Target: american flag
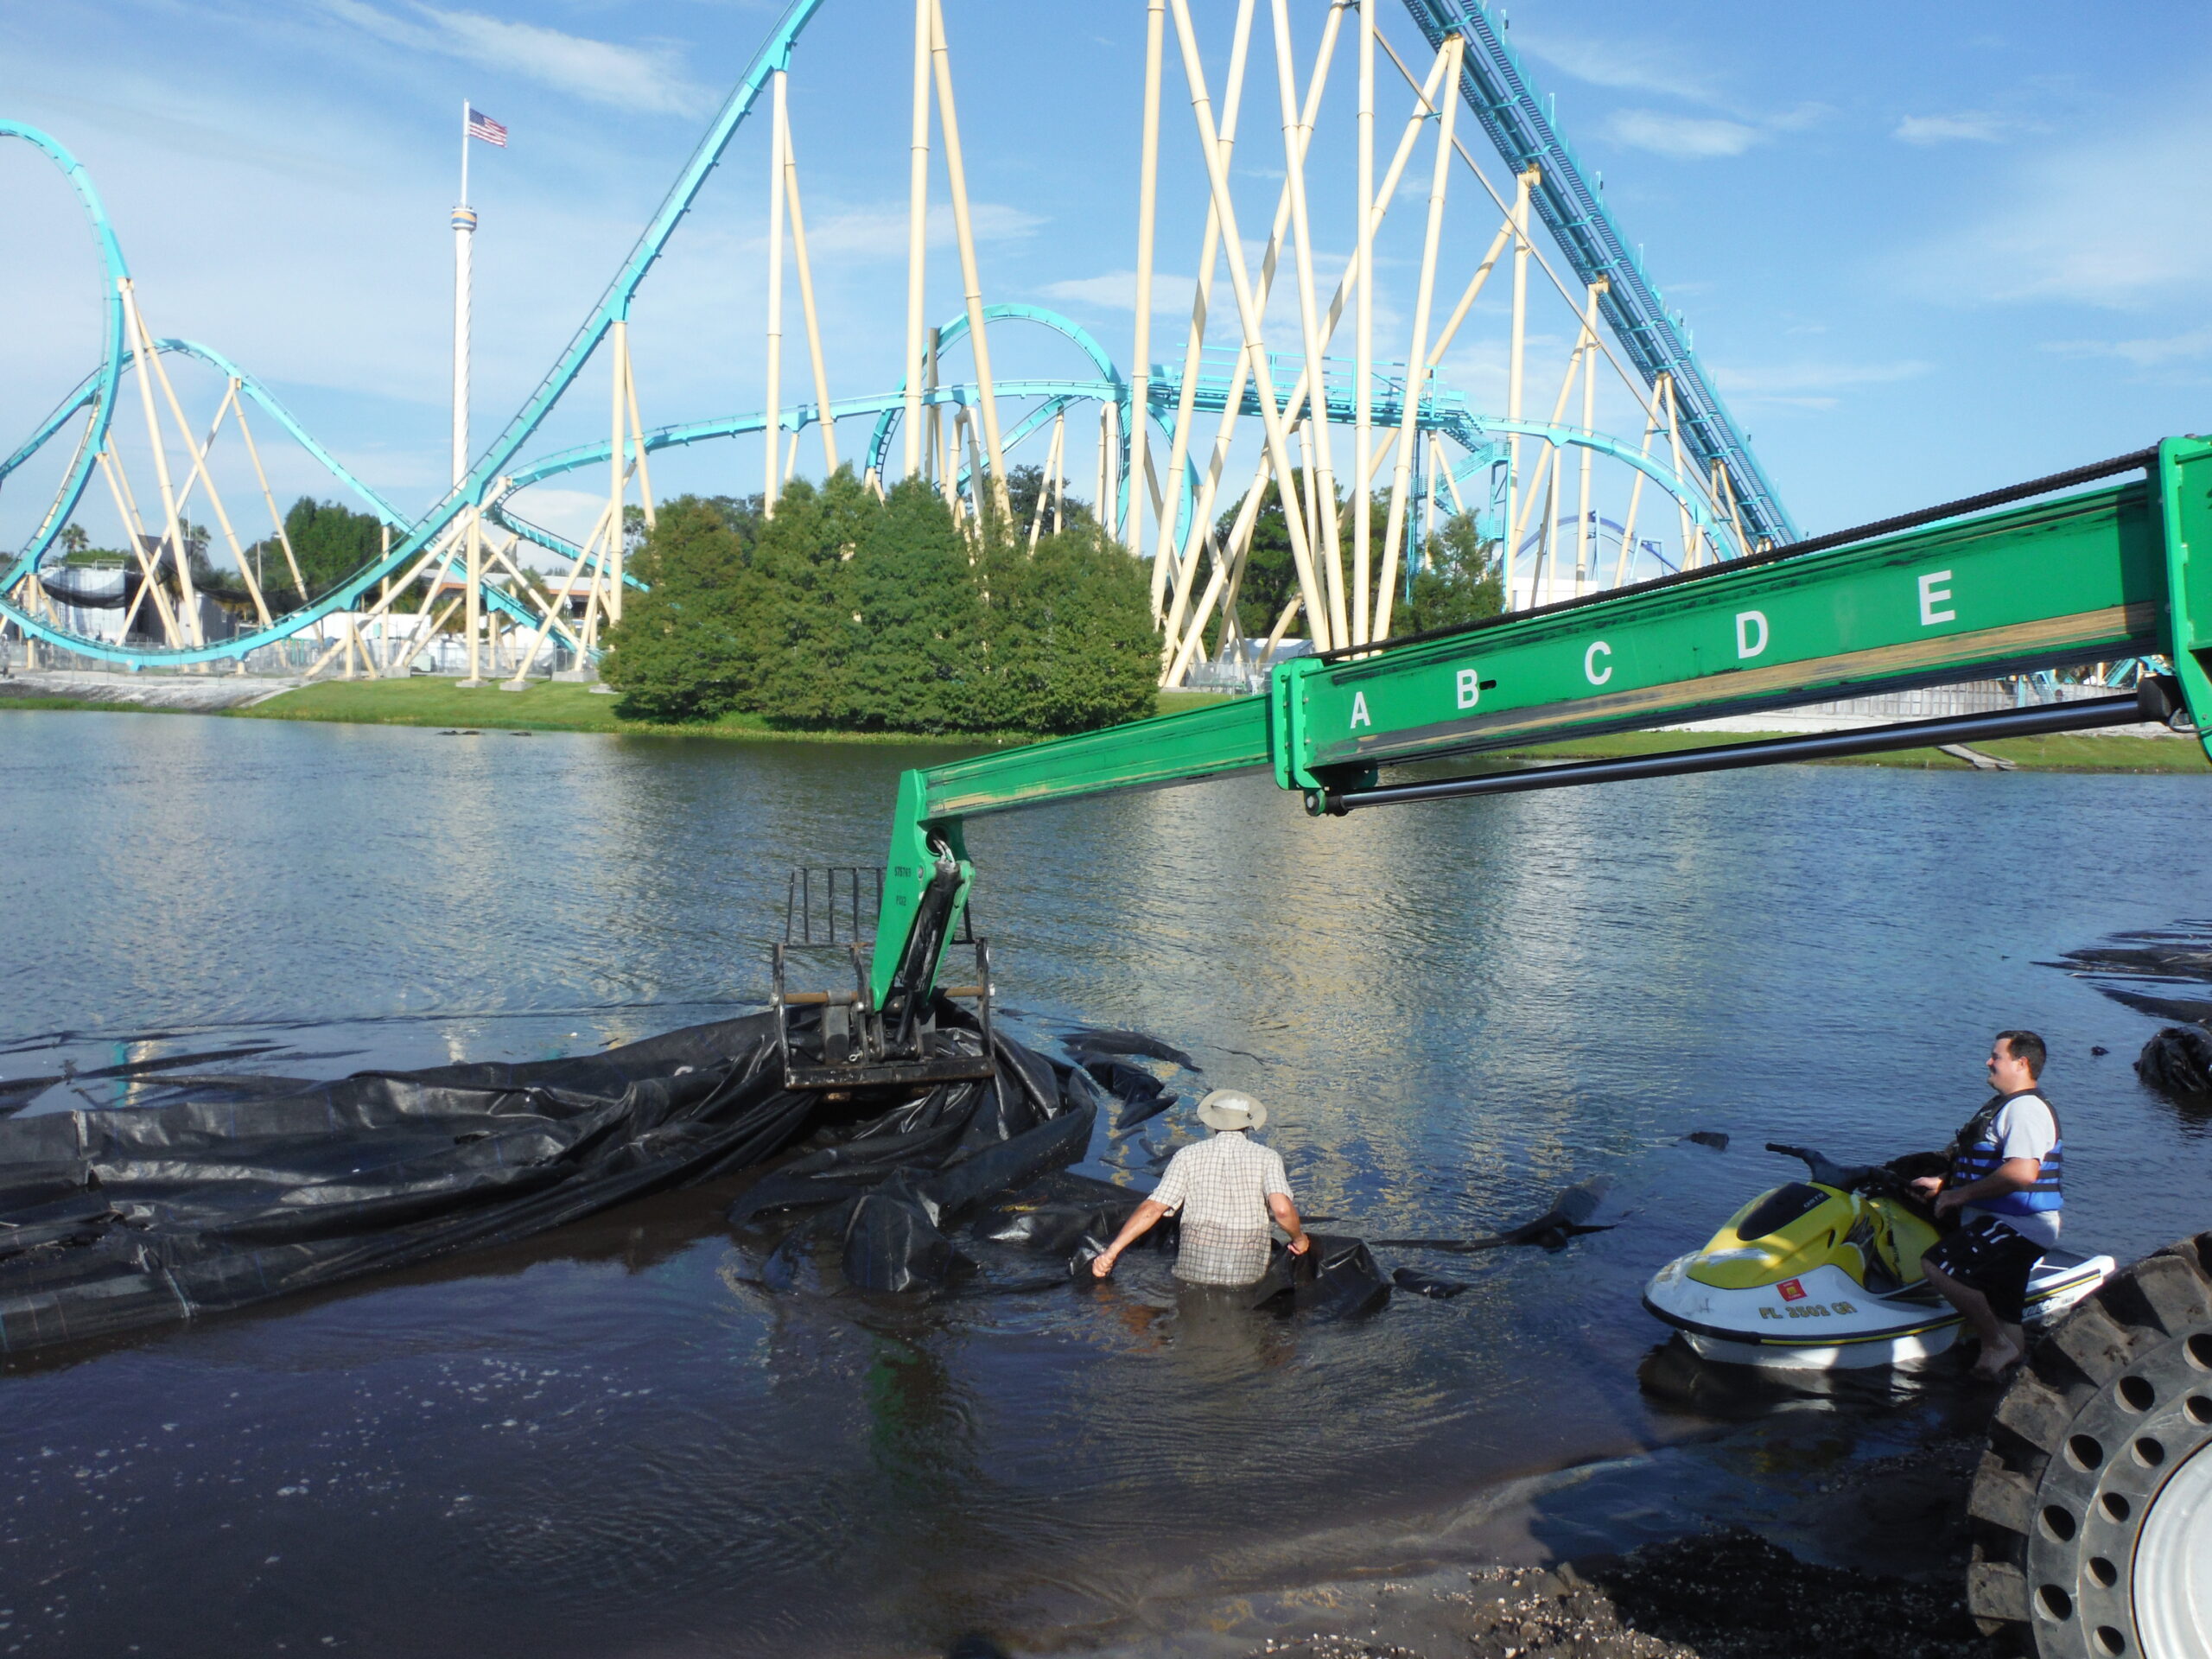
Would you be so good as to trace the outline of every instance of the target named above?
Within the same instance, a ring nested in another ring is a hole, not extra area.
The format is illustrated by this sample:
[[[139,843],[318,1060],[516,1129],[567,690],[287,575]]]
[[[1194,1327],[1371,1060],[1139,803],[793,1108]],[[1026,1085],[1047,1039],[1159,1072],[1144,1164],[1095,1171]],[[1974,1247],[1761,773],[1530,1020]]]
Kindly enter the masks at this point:
[[[467,108],[466,134],[503,149],[507,143],[507,128],[470,106]]]

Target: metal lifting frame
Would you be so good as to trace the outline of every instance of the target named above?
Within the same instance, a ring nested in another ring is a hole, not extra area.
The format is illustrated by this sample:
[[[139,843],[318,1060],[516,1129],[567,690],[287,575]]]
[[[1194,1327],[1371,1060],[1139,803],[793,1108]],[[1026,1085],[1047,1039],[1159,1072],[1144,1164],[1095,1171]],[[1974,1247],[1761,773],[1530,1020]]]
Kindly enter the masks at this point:
[[[1462,95],[1512,174],[1534,165],[1541,175],[1531,202],[1584,285],[1605,281],[1599,308],[1648,385],[1671,377],[1685,442],[1706,477],[1717,462],[1726,472],[1752,545],[1796,541],[1796,527],[1696,357],[1683,327],[1670,314],[1552,119],[1490,10],[1479,0],[1405,0],[1406,7],[1433,51],[1448,34],[1461,34],[1468,43],[1460,70]]]
[[[1124,788],[1166,786],[1264,766],[1318,814],[1400,801],[1775,763],[1783,760],[2186,716],[2212,750],[2212,442],[2187,437],[2129,456],[1717,567],[1443,632],[1280,664],[1268,695],[916,771],[900,778],[869,984],[875,1002],[929,988],[893,984],[924,892],[944,858],[958,860],[963,899],[970,875],[960,834],[963,818]],[[2173,678],[2151,679],[2142,694],[1799,739],[1691,748],[1669,755],[1376,785],[1377,768],[1880,692],[2149,655],[2168,658]],[[2052,499],[2051,492],[2130,473],[2142,476]]]

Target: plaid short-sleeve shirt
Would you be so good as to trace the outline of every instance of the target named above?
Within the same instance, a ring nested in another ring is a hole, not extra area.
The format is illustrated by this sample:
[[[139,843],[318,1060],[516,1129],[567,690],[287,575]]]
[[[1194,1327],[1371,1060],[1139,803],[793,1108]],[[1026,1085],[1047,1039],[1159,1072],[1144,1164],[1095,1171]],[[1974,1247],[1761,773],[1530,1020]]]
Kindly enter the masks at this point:
[[[1170,1160],[1151,1198],[1171,1212],[1180,1212],[1180,1243],[1174,1272],[1177,1277],[1196,1283],[1235,1286],[1256,1282],[1268,1268],[1270,1236],[1269,1195],[1291,1196],[1284,1165],[1277,1152],[1252,1141],[1243,1131],[1227,1131],[1178,1151]]]

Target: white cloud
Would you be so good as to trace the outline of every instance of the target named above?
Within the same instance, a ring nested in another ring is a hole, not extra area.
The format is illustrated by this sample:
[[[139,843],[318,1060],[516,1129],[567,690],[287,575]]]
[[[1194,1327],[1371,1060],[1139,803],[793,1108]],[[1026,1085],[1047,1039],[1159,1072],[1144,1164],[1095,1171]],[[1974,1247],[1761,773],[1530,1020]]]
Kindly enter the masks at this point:
[[[810,259],[827,256],[860,259],[905,259],[907,251],[908,210],[903,204],[833,208],[817,219],[810,209],[806,231]],[[1001,243],[1027,238],[1049,222],[1046,219],[1006,204],[975,201],[970,207],[970,227],[978,244]],[[949,204],[932,204],[925,229],[929,247],[950,247],[956,241],[956,226]]]
[[[1698,103],[1715,103],[1716,96],[1709,70],[1665,44],[1649,41],[1621,42],[1598,36],[1555,37],[1541,36],[1534,41],[1516,37],[1513,44],[1526,47],[1532,54],[1574,78],[1594,86],[1671,96]]]
[[[2163,337],[2113,341],[2057,341],[2047,343],[2044,349],[2063,356],[2076,358],[2116,358],[2143,369],[2164,367],[2173,364],[2212,357],[2212,327]]]
[[[1837,112],[1834,106],[1816,101],[1808,101],[1799,105],[1791,110],[1762,118],[1761,124],[1770,131],[1796,131],[1807,130],[1823,123]]]
[[[1894,384],[1926,374],[1932,365],[1916,359],[1883,363],[1853,363],[1804,359],[1796,361],[1749,367],[1715,366],[1714,379],[1732,401],[1747,407],[1761,404],[1821,410],[1836,408],[1843,392],[1868,386]]]
[[[2175,210],[2174,181],[2191,177],[2212,143],[2212,118],[2199,99],[2177,98],[2169,105],[2184,112],[2154,125],[2116,132],[2092,151],[2070,143],[2025,157],[1989,207],[1957,228],[1902,256],[1894,267],[1907,287],[1967,301],[2059,301],[2123,308],[2186,295],[2212,276],[2212,224],[2202,214]],[[2115,153],[2133,158],[2126,168],[2111,164]]]
[[[1045,284],[1039,292],[1053,300],[1096,308],[1134,313],[1136,302],[1136,275],[1134,270],[1119,270],[1088,277],[1057,281]],[[1165,316],[1188,319],[1196,281],[1191,276],[1154,272],[1151,308],[1155,318]],[[1229,285],[1224,278],[1217,278],[1214,290],[1217,299],[1226,296]],[[1226,298],[1230,312],[1234,312],[1234,297]]]
[[[513,499],[517,517],[579,543],[591,534],[607,505],[607,492],[576,490],[549,483],[538,485],[518,493]],[[532,547],[524,550],[524,559],[550,568],[560,562],[555,555]]]
[[[1952,114],[1905,117],[1900,120],[1891,136],[1903,142],[1922,147],[1951,142],[1999,143],[2012,124],[2003,118],[1986,112],[1967,111]]]
[[[322,0],[327,11],[365,31],[409,50],[435,53],[533,80],[594,104],[675,115],[695,113],[711,102],[711,95],[683,74],[676,53],[664,46],[621,46],[572,35],[537,24],[506,21],[473,12],[443,10],[418,3],[408,4],[405,14],[384,10],[359,0]]]
[[[1736,121],[1715,118],[1691,118],[1635,108],[1614,113],[1608,128],[1616,140],[1675,160],[1693,160],[1736,156],[1764,140],[1764,136],[1758,128]]]

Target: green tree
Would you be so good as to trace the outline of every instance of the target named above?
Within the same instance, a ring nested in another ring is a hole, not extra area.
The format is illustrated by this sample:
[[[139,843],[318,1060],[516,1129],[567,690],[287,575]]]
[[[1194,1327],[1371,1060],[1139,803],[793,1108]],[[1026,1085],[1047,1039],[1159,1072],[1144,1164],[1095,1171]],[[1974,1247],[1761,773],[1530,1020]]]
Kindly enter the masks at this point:
[[[773,718],[816,726],[838,725],[850,717],[845,680],[847,668],[864,645],[862,626],[855,619],[851,564],[862,537],[886,510],[846,466],[817,488],[803,480],[795,480],[779,499],[773,518],[758,518],[753,559],[762,583],[749,635],[760,657],[760,676],[752,708]]]
[[[880,499],[843,467],[819,486],[797,480],[766,518],[755,500],[684,498],[668,503],[637,551],[634,567],[651,591],[631,597],[601,666],[626,716],[670,721],[710,719],[730,709],[758,712],[778,723],[805,728],[917,732],[1078,731],[1149,712],[1158,657],[1145,569],[1087,522],[1027,550],[1027,530],[994,524],[987,535],[963,532],[934,486],[909,480]]]
[[[1296,569],[1279,492],[1272,478],[1267,485],[1255,523],[1239,588],[1236,612],[1238,626],[1247,637],[1264,639],[1285,605],[1300,591]],[[1226,551],[1242,503],[1234,504],[1217,520],[1216,543]],[[1294,472],[1294,487],[1303,500],[1303,473]]]
[[[383,541],[381,523],[373,513],[353,511],[337,502],[320,502],[302,495],[286,513],[283,526],[311,597],[318,597],[381,555]],[[273,537],[247,550],[249,558],[254,558],[265,588],[280,588],[291,585],[281,544]]]
[[[669,501],[658,512],[656,527],[639,546],[632,566],[648,590],[627,596],[622,621],[610,631],[600,671],[620,693],[616,711],[627,718],[676,722],[712,719],[740,703],[760,678],[757,642],[745,639],[744,621],[759,600],[759,586],[749,569],[744,540],[715,507],[694,497]]]
[[[1026,531],[1017,543],[995,548],[985,566],[989,594],[984,613],[998,724],[1036,734],[1060,734],[1094,729],[1141,716],[1153,711],[1160,661],[1159,639],[1150,620],[1148,569],[1091,523],[1041,538],[1033,556],[1027,555]]]
[[[1025,547],[1040,496],[1046,498],[1043,533],[1052,534],[1052,506],[1049,496],[1049,482],[1041,466],[1030,465],[1009,468],[1007,476],[1013,531]],[[1064,531],[1097,522],[1089,505],[1070,493],[1064,498],[1061,514]]]
[[[918,478],[901,481],[861,524],[837,594],[850,607],[852,643],[834,676],[834,709],[824,709],[830,723],[858,729],[929,732],[991,729],[1003,723],[990,693],[981,626],[982,596],[969,545],[935,487]]]
[[[1392,630],[1399,633],[1460,626],[1498,614],[1503,608],[1503,593],[1497,542],[1482,539],[1473,514],[1463,513],[1452,516],[1428,539],[1423,549],[1422,569],[1413,578],[1411,602]]]

